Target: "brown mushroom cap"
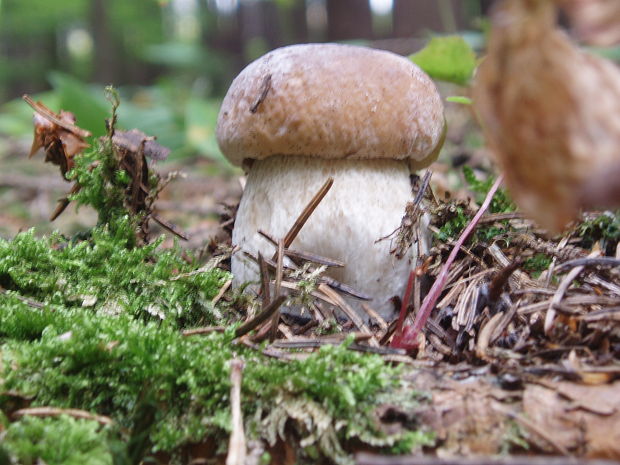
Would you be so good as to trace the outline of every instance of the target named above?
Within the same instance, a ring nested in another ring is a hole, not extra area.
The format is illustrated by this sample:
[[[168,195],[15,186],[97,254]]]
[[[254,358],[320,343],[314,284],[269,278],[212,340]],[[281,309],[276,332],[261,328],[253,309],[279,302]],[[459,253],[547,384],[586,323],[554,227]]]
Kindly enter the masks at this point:
[[[423,160],[433,157],[444,136],[444,121],[442,101],[431,79],[408,59],[389,52],[354,46],[333,44],[307,44],[285,47],[272,51],[247,66],[233,82],[222,104],[217,125],[217,140],[223,152],[233,164],[240,165],[244,159],[263,159],[273,155],[294,155],[318,157],[359,159],[380,158]]]

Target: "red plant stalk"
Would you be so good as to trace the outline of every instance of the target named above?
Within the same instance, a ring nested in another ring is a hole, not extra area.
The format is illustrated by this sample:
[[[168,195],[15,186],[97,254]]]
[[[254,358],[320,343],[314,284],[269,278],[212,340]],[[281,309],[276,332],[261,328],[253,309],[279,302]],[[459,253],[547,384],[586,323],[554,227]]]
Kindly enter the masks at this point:
[[[433,285],[431,289],[425,298],[417,315],[412,325],[406,326],[400,333],[401,326],[398,327],[392,342],[391,347],[403,348],[410,352],[418,347],[418,335],[424,326],[444,287],[447,279],[450,268],[465,241],[474,230],[482,216],[488,208],[493,198],[503,179],[503,175],[500,175],[489,190],[483,203],[474,217],[459,237]],[[408,286],[409,292],[409,285],[414,281],[410,279]],[[403,317],[403,313],[401,308],[401,317]],[[402,305],[406,306],[405,300]],[[399,324],[401,324],[400,317]]]
[[[401,307],[398,320],[393,338],[391,344],[392,347],[399,347],[402,342],[403,331],[403,327],[405,319],[407,312],[408,305],[410,300],[414,282],[416,275],[416,271],[414,268],[410,273],[406,288],[405,294],[403,299],[401,303]]]

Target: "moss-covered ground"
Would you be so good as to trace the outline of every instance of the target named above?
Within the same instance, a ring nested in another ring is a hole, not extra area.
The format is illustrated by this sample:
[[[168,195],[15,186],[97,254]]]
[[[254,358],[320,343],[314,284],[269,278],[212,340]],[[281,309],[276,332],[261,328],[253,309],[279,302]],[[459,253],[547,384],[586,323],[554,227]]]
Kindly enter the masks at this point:
[[[242,407],[248,439],[261,441],[265,446],[264,461],[276,445],[295,437],[298,460],[315,462],[321,458],[338,463],[351,462],[351,443],[404,452],[432,442],[432,435],[414,427],[390,434],[382,430],[375,410],[384,403],[415,404],[420,396],[403,384],[398,369],[385,363],[379,356],[358,353],[348,349],[349,341],[340,346],[327,346],[305,357],[288,361],[270,358],[235,341],[234,329],[245,315],[211,302],[230,276],[225,270],[200,264],[177,247],[162,249],[160,239],[141,245],[135,236],[145,214],[128,210],[123,196],[131,180],[113,164],[115,155],[108,140],[102,140],[85,154],[77,156],[74,170],[67,175],[80,183],[81,189],[74,200],[93,206],[100,216],[97,227],[69,239],[58,232],[41,238],[32,229],[0,243],[0,462],[31,464],[40,459],[49,464],[83,464],[186,463],[193,445],[207,446],[210,456],[224,456],[231,430],[229,365],[234,357],[245,361],[242,388]],[[57,414],[42,418],[18,414],[22,407],[46,407],[78,409],[113,420],[103,426],[95,419],[81,419]],[[229,329],[207,335],[183,336],[184,329],[215,324]]]

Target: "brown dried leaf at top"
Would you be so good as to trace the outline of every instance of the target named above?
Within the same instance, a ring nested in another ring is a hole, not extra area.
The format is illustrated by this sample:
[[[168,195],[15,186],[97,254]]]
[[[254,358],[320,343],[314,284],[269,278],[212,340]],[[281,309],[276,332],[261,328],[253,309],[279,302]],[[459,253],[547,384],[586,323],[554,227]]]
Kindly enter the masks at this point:
[[[559,231],[578,215],[582,205],[586,182],[600,177],[602,184],[605,171],[620,163],[620,71],[612,62],[582,52],[556,25],[557,6],[550,0],[507,0],[499,4],[492,18],[492,29],[488,47],[488,55],[478,70],[474,85],[474,103],[488,142],[505,175],[507,184],[517,204],[543,226],[552,231]],[[612,198],[607,203],[620,204],[620,198]],[[613,185],[609,187],[607,196],[614,195]]]
[[[34,102],[27,94],[23,98],[35,111],[33,118],[34,130],[34,138],[29,157],[33,156],[40,148],[44,148],[46,156],[45,161],[58,165],[64,178],[73,166],[73,157],[89,146],[85,140],[91,133],[75,125],[75,116],[70,112],[62,110],[57,114],[40,102]]]

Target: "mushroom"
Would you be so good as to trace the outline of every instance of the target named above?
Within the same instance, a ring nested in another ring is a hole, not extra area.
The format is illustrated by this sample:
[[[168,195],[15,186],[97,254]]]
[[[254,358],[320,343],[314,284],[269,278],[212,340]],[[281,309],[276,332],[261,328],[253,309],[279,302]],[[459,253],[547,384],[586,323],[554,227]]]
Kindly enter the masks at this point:
[[[390,254],[390,240],[379,240],[399,229],[407,203],[412,200],[411,172],[434,161],[446,134],[442,101],[431,79],[408,59],[391,53],[357,46],[330,44],[305,44],[276,49],[248,65],[233,82],[222,104],[217,124],[217,139],[222,151],[232,163],[249,168],[244,192],[238,209],[232,240],[241,250],[256,255],[258,251],[272,251],[273,247],[257,231],[263,230],[276,237],[283,237],[299,214],[329,177],[334,179],[333,186],[306,223],[290,247],[340,260],[347,264],[342,268],[332,268],[327,272],[331,277],[371,297],[369,305],[388,321],[396,314],[391,298],[402,294],[416,253],[413,246],[401,260]],[[232,257],[233,286],[258,279],[258,267],[240,252]],[[361,313],[361,303],[352,301],[352,306]]]

